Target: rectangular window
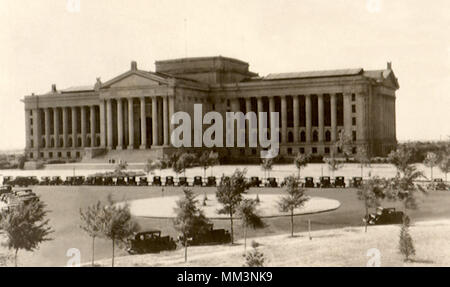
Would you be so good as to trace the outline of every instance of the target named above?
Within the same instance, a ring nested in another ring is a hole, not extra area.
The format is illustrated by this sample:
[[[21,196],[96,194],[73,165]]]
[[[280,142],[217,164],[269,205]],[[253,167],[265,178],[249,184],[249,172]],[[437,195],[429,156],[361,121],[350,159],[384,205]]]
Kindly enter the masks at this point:
[[[299,150],[301,154],[304,154],[305,153],[305,149],[304,148],[300,148]]]
[[[292,148],[288,148],[287,151],[288,155],[292,155]]]
[[[58,152],[57,156],[58,154],[58,158],[61,158],[62,155],[61,152]]]
[[[317,148],[315,147],[312,148],[312,153],[315,154],[317,153]]]
[[[69,159],[71,156],[71,152],[69,150],[66,154]]]
[[[29,156],[32,160],[33,157],[33,155],[32,151],[29,155]]]
[[[352,105],[352,113],[356,113],[356,105]]]
[[[53,158],[53,152],[49,152],[49,158]]]
[[[356,141],[356,131],[352,131],[352,140],[355,141]]]
[[[329,147],[325,147],[324,152],[326,153],[324,154],[329,154],[330,152],[330,148]]]
[[[32,139],[30,142],[30,147],[33,148],[34,146],[34,142]]]
[[[352,101],[355,101],[355,96],[356,98],[355,94],[352,94],[351,99],[352,97]]]
[[[352,125],[355,126],[356,126],[356,118],[354,117],[352,117]]]

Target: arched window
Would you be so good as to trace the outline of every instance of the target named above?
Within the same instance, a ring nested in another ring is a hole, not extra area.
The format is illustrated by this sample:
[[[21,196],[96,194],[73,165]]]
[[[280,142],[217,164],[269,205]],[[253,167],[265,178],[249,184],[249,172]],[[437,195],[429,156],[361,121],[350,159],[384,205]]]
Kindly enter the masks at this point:
[[[330,131],[327,130],[325,133],[325,140],[326,142],[330,142],[331,140],[331,135]]]
[[[59,139],[59,146],[61,147],[65,146],[64,145],[63,139]]]
[[[293,134],[294,133],[290,132],[288,134],[288,142],[293,142],[294,141]]]
[[[55,145],[55,141],[52,137],[51,142],[51,147],[54,147]]]
[[[77,141],[77,146],[80,147],[82,146],[82,142],[81,138],[78,138]]]
[[[72,142],[72,138],[69,138],[68,141],[68,146],[71,147],[73,143]]]
[[[45,138],[43,139],[42,140],[42,146],[45,147],[46,147],[46,142]]]
[[[313,133],[313,142],[317,142],[318,140],[318,133],[319,132],[315,131]]]
[[[96,146],[100,146],[100,137],[97,137],[96,140]]]
[[[90,147],[91,145],[91,137],[89,136],[87,136],[86,141],[85,145],[86,143],[86,147]]]
[[[300,141],[302,142],[306,142],[306,135],[304,131],[303,130],[300,134]]]

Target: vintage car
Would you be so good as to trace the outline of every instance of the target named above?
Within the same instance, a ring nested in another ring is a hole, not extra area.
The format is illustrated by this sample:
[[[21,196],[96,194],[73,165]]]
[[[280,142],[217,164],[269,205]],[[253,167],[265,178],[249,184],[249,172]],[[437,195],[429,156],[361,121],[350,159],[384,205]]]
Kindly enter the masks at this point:
[[[332,187],[331,182],[331,180],[329,176],[321,176],[319,179],[318,187],[323,188],[330,188]]]
[[[103,185],[108,185],[106,186],[110,185],[114,185],[114,182],[112,177],[106,176],[108,177],[103,177]]]
[[[127,251],[131,254],[156,253],[166,250],[175,250],[177,245],[173,238],[169,236],[161,237],[161,230],[146,230],[148,231],[139,232],[135,234],[132,238],[128,239],[128,246]]]
[[[231,236],[228,230],[222,229],[214,229],[213,224],[209,224],[209,229],[201,233],[193,234],[188,236],[187,242],[189,246],[201,245],[212,244],[222,244],[231,242]],[[184,247],[185,241],[183,236],[179,236],[178,240]]]
[[[403,222],[403,218],[404,214],[402,211],[396,211],[395,208],[388,208],[378,207],[375,213],[372,213],[367,216],[369,217],[365,217],[364,216],[363,221],[365,224],[366,220],[369,225],[396,224],[400,224]]]
[[[148,186],[148,181],[147,177],[142,176],[144,177],[139,177],[139,181],[138,185],[141,186]]]
[[[100,176],[95,176],[93,181],[93,185],[104,185],[104,178]]]
[[[60,176],[53,176],[50,181],[49,184],[52,185],[59,185],[63,184],[63,181]]]
[[[278,187],[278,184],[276,178],[272,177],[268,177],[270,178],[267,178],[267,181],[265,185],[267,187]]]
[[[123,176],[118,176],[116,179],[115,184],[118,186],[122,186],[126,185],[125,177]]]
[[[435,178],[434,180],[427,185],[427,189],[432,190],[448,190],[448,187],[444,181],[440,178]]]
[[[35,185],[39,184],[39,180],[36,177],[32,176],[18,176],[12,180],[9,181],[8,185],[14,186],[25,187],[29,186],[30,185]]]
[[[11,182],[12,180],[13,182],[13,177],[11,176],[4,176],[3,179],[3,183],[1,184],[5,185],[9,185]]]
[[[46,176],[42,176],[40,181],[39,185],[50,185],[51,179],[50,177]]]
[[[165,185],[166,186],[174,186],[174,180],[173,176],[166,176]]]
[[[337,176],[336,178],[335,176],[334,187],[336,187],[345,188],[346,184],[345,183],[345,178],[342,176]]]
[[[30,189],[21,189],[19,190],[13,190],[13,193],[16,198],[25,203],[28,203],[35,200],[39,200],[39,199],[35,193]]]
[[[314,185],[314,178],[312,177],[305,177],[305,182],[304,187],[308,188],[312,188],[316,187]]]
[[[221,185],[224,181],[231,179],[230,178],[229,176],[222,176],[220,182]]]
[[[207,177],[206,187],[207,186],[215,186],[217,185],[216,181],[216,177],[212,176],[211,176]]]
[[[160,186],[162,185],[161,181],[161,177],[159,176],[154,176],[153,178],[152,185],[155,186]]]
[[[182,176],[184,177],[179,177],[178,186],[189,186],[189,184],[187,180],[187,177],[186,177]]]
[[[193,180],[193,186],[203,186],[203,181],[201,176],[195,176]]]
[[[66,178],[64,182],[62,183],[65,185],[73,185],[73,182],[75,177],[73,176],[66,176]]]
[[[8,185],[4,186],[0,186],[0,195],[10,193],[12,192],[12,187]]]
[[[133,186],[137,185],[136,178],[136,176],[127,176],[126,178],[127,184]]]
[[[357,188],[361,187],[362,183],[362,177],[353,177],[351,182],[351,186],[355,188]]]
[[[77,185],[75,186],[83,185],[85,181],[85,177],[83,176],[75,176],[73,180],[72,185]]]
[[[262,182],[259,178],[260,177],[254,176],[252,177],[250,177],[249,183],[249,187],[260,187],[260,186]]]

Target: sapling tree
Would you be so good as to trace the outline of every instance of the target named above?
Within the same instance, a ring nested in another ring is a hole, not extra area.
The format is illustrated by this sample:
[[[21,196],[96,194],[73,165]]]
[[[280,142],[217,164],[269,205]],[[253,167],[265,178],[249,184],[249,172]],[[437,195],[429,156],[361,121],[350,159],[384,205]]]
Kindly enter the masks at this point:
[[[426,166],[430,168],[430,177],[432,183],[433,181],[433,168],[438,165],[439,161],[438,155],[432,152],[427,152],[426,157],[423,163]]]
[[[357,195],[358,199],[364,203],[365,213],[365,221],[364,219],[365,227],[365,232],[367,232],[368,223],[369,219],[369,209],[374,208],[380,206],[380,202],[384,197],[384,190],[386,184],[384,180],[376,177],[366,180],[357,191]]]
[[[269,176],[270,178],[270,171],[272,170],[273,166],[273,159],[269,158],[263,158],[261,163],[261,167],[264,171],[264,176],[266,180]]]
[[[80,217],[82,222],[80,226],[92,239],[92,255],[91,259],[92,263],[92,266],[94,266],[95,244],[95,238],[102,236],[102,228],[103,224],[102,219],[105,217],[104,212],[104,207],[99,200],[97,203],[87,207],[85,210],[80,209]]]
[[[304,154],[298,153],[296,157],[294,159],[294,163],[298,171],[298,177],[300,180],[300,172],[302,168],[306,167],[310,160],[311,156],[308,154]]]
[[[244,230],[244,252],[246,252],[247,242],[247,232],[248,228],[256,229],[266,227],[261,217],[258,213],[256,209],[259,203],[258,201],[251,199],[243,199],[238,208],[238,214],[241,219],[241,223]]]

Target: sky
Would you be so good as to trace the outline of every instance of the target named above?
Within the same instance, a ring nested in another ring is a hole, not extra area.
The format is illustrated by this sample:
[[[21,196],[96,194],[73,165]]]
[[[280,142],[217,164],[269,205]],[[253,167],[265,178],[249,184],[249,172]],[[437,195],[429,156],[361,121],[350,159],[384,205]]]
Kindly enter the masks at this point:
[[[423,1],[419,0],[228,0],[127,0],[0,0],[0,149],[24,148],[25,142],[24,108],[21,100],[26,95],[44,93],[50,90],[53,83],[59,89],[80,85],[92,85],[99,76],[104,82],[128,70],[132,60],[137,61],[139,69],[154,71],[154,61],[174,58],[221,55],[240,59],[250,64],[250,69],[262,76],[272,73],[349,68],[383,69],[389,60],[400,83],[396,104],[397,138],[401,141],[450,139],[450,0]]]

